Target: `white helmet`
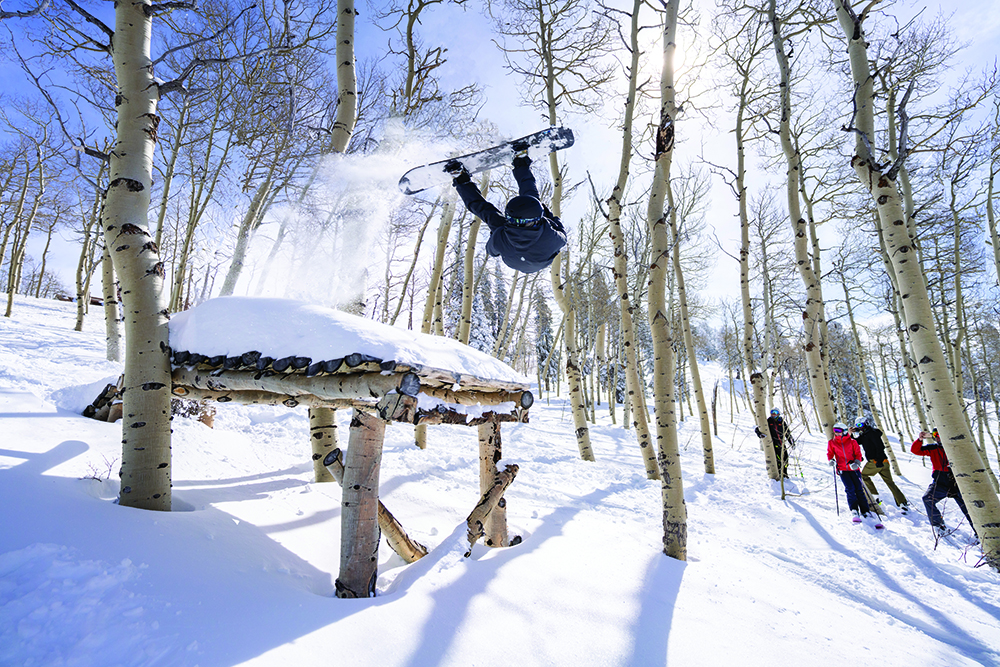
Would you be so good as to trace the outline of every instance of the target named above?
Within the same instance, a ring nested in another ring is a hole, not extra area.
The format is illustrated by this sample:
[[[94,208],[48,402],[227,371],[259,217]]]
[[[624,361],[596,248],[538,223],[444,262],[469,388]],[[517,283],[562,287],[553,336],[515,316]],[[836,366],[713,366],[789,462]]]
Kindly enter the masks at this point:
[[[836,431],[847,431],[847,426],[842,422],[838,422],[833,425],[833,430]]]

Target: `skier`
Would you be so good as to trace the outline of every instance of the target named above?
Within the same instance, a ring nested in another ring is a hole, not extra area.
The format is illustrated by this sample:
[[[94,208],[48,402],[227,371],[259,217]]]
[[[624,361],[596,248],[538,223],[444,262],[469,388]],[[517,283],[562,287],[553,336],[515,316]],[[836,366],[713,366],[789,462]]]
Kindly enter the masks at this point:
[[[790,447],[794,447],[794,442],[792,439],[789,427],[784,423],[779,410],[775,408],[770,411],[770,415],[767,420],[768,428],[778,464],[784,478],[788,478],[787,472],[788,462],[788,455],[785,443],[789,443]],[[755,433],[761,438],[765,438],[764,434],[760,432],[759,428],[755,427]]]
[[[938,535],[943,535],[948,532],[942,516],[936,505],[941,500],[952,497],[956,502],[975,533],[976,532],[952,472],[950,463],[941,443],[938,429],[935,428],[932,433],[922,431],[912,445],[911,453],[921,456],[930,456],[932,463],[932,482],[923,496],[923,501],[931,524]]]
[[[520,193],[508,202],[503,213],[485,199],[471,180],[471,176],[467,169],[457,161],[445,165],[445,170],[454,175],[453,184],[468,210],[483,220],[492,231],[485,247],[489,256],[500,256],[508,267],[526,273],[533,273],[548,267],[566,243],[565,230],[560,220],[541,202],[535,180],[530,168],[531,160],[528,156],[526,146],[514,146],[517,153],[513,161],[513,173]]]
[[[870,509],[864,491],[860,472],[862,453],[857,441],[849,435],[847,426],[840,422],[836,422],[833,427],[834,437],[829,441],[827,454],[831,466],[836,466],[837,472],[844,486],[848,504],[853,513],[855,522],[860,522],[862,516],[871,518]]]
[[[873,482],[872,477],[879,474],[892,494],[896,505],[905,512],[909,510],[908,502],[904,494],[894,482],[888,463],[882,432],[873,426],[869,426],[866,420],[862,419],[857,421],[855,427],[851,429],[851,433],[863,450],[867,461],[861,471],[863,481],[875,504],[874,508],[877,513],[884,514],[878,492]]]

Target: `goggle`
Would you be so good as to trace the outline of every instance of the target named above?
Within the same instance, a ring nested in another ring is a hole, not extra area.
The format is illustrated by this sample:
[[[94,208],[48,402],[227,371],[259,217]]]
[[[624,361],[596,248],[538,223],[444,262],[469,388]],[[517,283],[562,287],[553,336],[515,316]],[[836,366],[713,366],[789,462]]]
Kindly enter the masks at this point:
[[[843,433],[844,431],[844,429],[838,428],[833,428],[833,432],[836,433]]]
[[[518,227],[530,227],[539,223],[542,217],[527,218],[507,217],[508,224]]]

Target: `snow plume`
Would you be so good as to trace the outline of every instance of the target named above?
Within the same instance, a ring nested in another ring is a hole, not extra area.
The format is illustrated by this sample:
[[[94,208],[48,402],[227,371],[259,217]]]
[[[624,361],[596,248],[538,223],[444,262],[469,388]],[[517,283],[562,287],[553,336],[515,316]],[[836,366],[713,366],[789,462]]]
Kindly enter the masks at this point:
[[[293,298],[330,306],[349,306],[365,299],[371,285],[382,280],[394,215],[401,207],[419,205],[424,201],[434,201],[438,193],[431,191],[417,198],[401,195],[397,181],[409,169],[444,157],[454,151],[452,147],[391,125],[377,149],[371,152],[329,156],[324,159],[305,200],[272,209],[254,249],[256,270],[249,277],[248,294]],[[274,241],[284,228],[282,244],[272,258]]]

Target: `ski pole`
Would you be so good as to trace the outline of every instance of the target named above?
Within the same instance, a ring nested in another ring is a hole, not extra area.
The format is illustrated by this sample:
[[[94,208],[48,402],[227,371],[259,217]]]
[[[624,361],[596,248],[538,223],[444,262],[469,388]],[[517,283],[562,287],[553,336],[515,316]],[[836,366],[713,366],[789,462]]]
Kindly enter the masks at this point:
[[[837,513],[838,517],[840,513],[839,510],[839,497],[837,493],[836,481],[837,477],[836,464],[832,468],[834,480],[833,487],[835,497],[835,501]]]

